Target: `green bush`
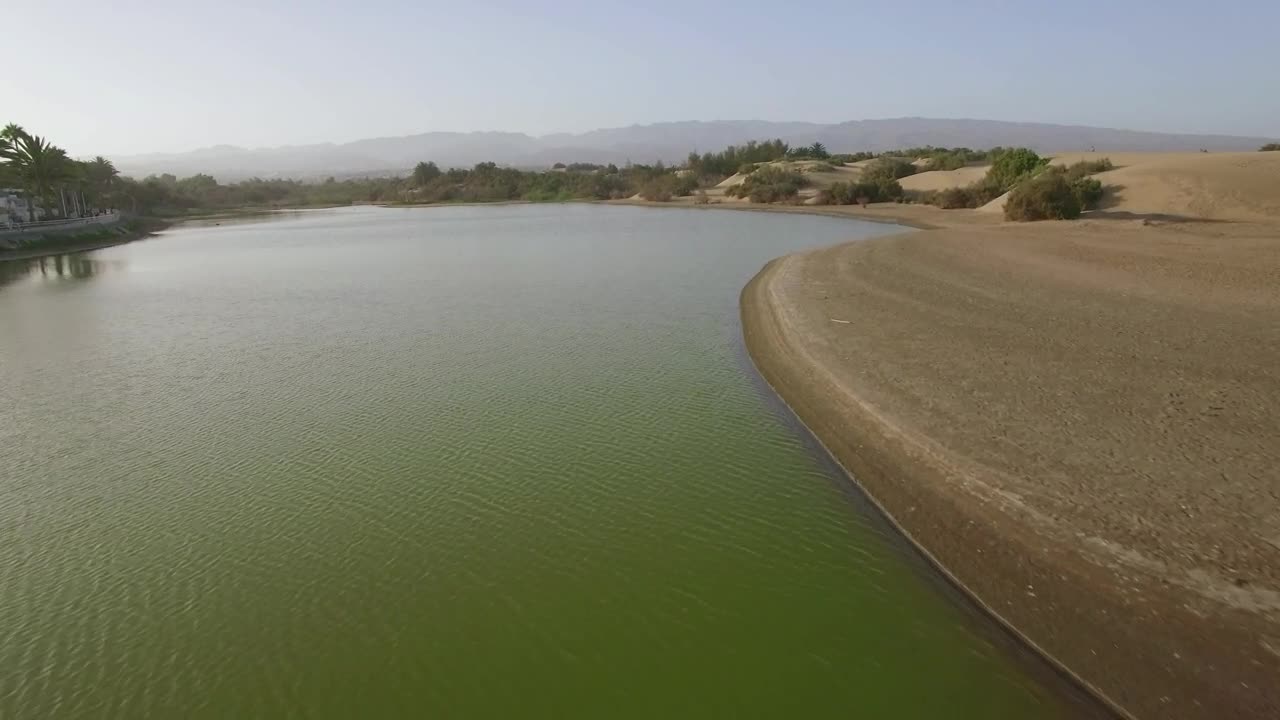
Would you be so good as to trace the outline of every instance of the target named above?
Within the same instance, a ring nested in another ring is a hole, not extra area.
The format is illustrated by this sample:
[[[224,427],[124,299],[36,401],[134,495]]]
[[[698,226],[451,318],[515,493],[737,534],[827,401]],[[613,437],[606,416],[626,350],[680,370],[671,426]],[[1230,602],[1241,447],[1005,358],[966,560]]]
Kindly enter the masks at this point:
[[[740,146],[728,146],[722,152],[704,154],[690,153],[685,166],[699,176],[717,176],[723,178],[732,175],[736,170],[740,173],[745,165],[771,161],[786,157],[790,147],[779,139],[761,142],[750,141]]]
[[[853,192],[853,184],[845,182],[834,182],[819,195],[822,204],[835,205],[846,205],[855,203],[855,198]]]
[[[1112,170],[1116,167],[1113,164],[1108,157],[1093,161],[1082,161],[1071,165],[1066,168],[1067,176],[1069,180],[1073,180],[1086,177],[1095,174]]]
[[[1074,188],[1064,172],[1049,172],[1025,179],[1012,190],[1004,210],[1006,219],[1016,221],[1029,221],[1078,218],[1081,213],[1082,206]]]
[[[672,200],[673,196],[670,184],[665,182],[660,178],[654,178],[643,185],[639,193],[643,199],[656,202],[667,202]]]
[[[904,190],[896,179],[881,178],[870,182],[864,181],[856,184],[860,194],[871,198],[870,202],[879,202],[898,201],[904,198]]]
[[[882,157],[871,164],[863,171],[862,177],[863,181],[877,181],[882,178],[894,180],[916,174],[917,168],[909,162],[896,158]]]
[[[1025,179],[1041,171],[1047,164],[1047,159],[1042,158],[1032,150],[1025,148],[1017,148],[1000,152],[995,155],[991,167],[986,176],[993,186],[1002,188],[1000,195]]]
[[[1004,194],[1009,189],[988,178],[984,178],[970,185],[969,187],[973,197],[974,207],[980,207],[994,200]]]
[[[1269,143],[1264,145],[1259,150],[1265,152],[1270,151],[1280,151],[1280,143]]]
[[[775,203],[794,198],[798,193],[798,188],[791,185],[757,185],[746,195],[752,203],[766,204]]]
[[[443,174],[435,162],[419,162],[415,167],[413,174],[413,180],[415,185],[419,187],[424,187]],[[186,180],[191,180],[191,177]]]
[[[804,146],[790,149],[786,154],[787,159],[829,159],[831,155],[823,144],[819,142],[815,142],[812,146]]]
[[[574,199],[574,195],[567,189],[556,190],[544,189],[534,189],[525,193],[524,199],[533,202],[566,202]]]
[[[967,186],[950,188],[939,191],[915,191],[905,195],[909,201],[937,206],[943,209],[978,208],[1003,195],[1005,191],[1000,185],[988,178],[984,178]]]
[[[651,201],[664,202],[669,201],[675,197],[691,195],[698,187],[698,178],[691,174],[679,175],[669,172],[654,175],[642,184],[639,192],[643,198]]]
[[[859,152],[857,153],[850,153],[836,154],[831,156],[832,161],[841,164],[848,164],[865,160],[873,159],[876,154],[868,152]]]
[[[904,192],[901,186],[894,178],[883,178],[870,182],[865,181],[852,183],[844,182],[837,182],[828,187],[820,196],[822,203],[832,205],[841,205],[858,204],[863,198],[867,202],[880,202],[901,201],[904,197]]]
[[[800,189],[808,185],[809,181],[800,173],[775,167],[764,167],[751,174],[740,185],[729,189],[728,194],[747,198],[756,203],[771,203],[794,198]]]
[[[973,188],[969,187],[957,187],[945,189],[937,193],[934,204],[943,209],[975,208],[980,206]]]
[[[964,154],[956,152],[943,152],[935,155],[931,157],[927,170],[955,170],[966,166],[969,158]]]
[[[1074,195],[1082,210],[1090,210],[1096,208],[1103,195],[1103,186],[1099,180],[1087,177],[1083,177],[1068,181]]]
[[[918,190],[904,190],[904,202],[917,204],[938,205],[940,192],[933,190],[924,191]]]

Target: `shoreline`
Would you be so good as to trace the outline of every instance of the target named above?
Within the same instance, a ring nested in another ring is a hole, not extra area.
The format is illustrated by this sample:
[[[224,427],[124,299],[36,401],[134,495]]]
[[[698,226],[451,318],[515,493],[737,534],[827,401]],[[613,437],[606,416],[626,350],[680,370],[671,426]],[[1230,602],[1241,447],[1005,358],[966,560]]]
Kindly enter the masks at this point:
[[[774,365],[772,351],[763,349],[761,336],[778,331],[766,325],[776,325],[778,319],[761,319],[771,311],[766,296],[771,277],[789,256],[783,256],[768,263],[744,288],[741,294],[740,311],[747,354],[755,371],[768,389],[787,410],[878,515],[942,582],[1014,643],[1029,652],[1062,682],[1117,718],[1134,720],[1135,716],[1100,689],[1088,681],[1025,633],[978,594],[955,573],[914,533],[885,504],[851,469],[846,458],[836,451],[797,409],[771,378],[784,371]]]
[[[130,229],[110,239],[91,240],[81,243],[70,243],[54,247],[46,246],[0,251],[0,262],[9,261],[27,260],[93,251],[122,245],[153,236],[175,224],[166,220],[148,218],[143,220],[141,226],[136,229]]]
[[[1221,711],[1236,717],[1265,717],[1280,701],[1270,669],[1280,666],[1257,638],[1276,628],[1263,616],[1208,607],[1156,571],[1143,576],[1139,568],[1100,565],[1086,534],[1068,518],[1050,533],[1018,492],[981,476],[995,469],[969,462],[978,452],[961,444],[944,443],[889,414],[899,410],[882,395],[873,401],[853,387],[868,373],[843,353],[850,347],[823,326],[862,328],[828,323],[829,301],[843,282],[867,281],[850,269],[909,244],[922,249],[964,231],[952,228],[869,239],[771,260],[744,288],[740,308],[747,351],[760,376],[891,524],[960,592],[1069,680],[1121,717],[1209,718]],[[987,230],[977,229],[965,250],[978,253]],[[999,234],[1034,235],[1042,231],[1005,225]],[[818,273],[812,267],[829,268],[844,262],[846,273]],[[1115,223],[1094,223],[1094,234],[1105,235]],[[856,314],[860,305],[852,300],[840,308]],[[889,385],[907,381],[890,370]],[[923,352],[917,340],[907,345]],[[1176,565],[1163,570],[1174,577]]]

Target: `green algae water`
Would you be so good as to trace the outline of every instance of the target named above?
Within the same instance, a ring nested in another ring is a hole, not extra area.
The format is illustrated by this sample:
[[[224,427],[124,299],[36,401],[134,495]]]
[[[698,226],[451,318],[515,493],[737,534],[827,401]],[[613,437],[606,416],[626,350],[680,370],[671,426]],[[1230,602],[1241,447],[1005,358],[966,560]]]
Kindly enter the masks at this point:
[[[284,214],[267,220],[174,230],[154,239],[86,254],[0,264],[0,713],[1,717],[876,718],[1055,718],[1075,712],[932,582],[817,453],[757,380],[741,348],[738,291],[767,260],[794,250],[898,230],[887,226],[816,217],[568,205],[395,210],[366,208]]]

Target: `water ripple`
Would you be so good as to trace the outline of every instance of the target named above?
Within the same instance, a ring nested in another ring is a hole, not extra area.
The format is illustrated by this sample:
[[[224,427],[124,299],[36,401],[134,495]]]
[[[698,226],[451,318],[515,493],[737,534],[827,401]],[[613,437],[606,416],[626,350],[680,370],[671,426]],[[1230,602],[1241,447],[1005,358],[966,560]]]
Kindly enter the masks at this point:
[[[287,221],[191,229],[94,254],[112,271],[55,284],[36,274],[8,282],[0,298],[0,717],[602,717],[867,716],[1045,717],[1044,694],[978,638],[850,504],[848,493],[742,372],[737,291],[765,261],[786,251],[888,230],[830,219],[570,206],[409,211],[360,209],[300,215]]]

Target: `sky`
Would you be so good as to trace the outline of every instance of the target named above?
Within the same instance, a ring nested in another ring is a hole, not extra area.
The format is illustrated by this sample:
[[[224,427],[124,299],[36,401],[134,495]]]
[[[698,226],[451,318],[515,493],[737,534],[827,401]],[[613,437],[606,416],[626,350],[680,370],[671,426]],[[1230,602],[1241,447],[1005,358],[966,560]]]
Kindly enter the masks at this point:
[[[213,1],[60,0],[22,3],[17,25],[8,24],[0,50],[6,69],[0,100],[0,123],[15,122],[80,156],[182,151],[222,144],[255,147],[334,142],[435,131],[503,130],[542,134],[678,120],[757,119],[825,122],[910,116],[1047,122],[1147,130],[1280,137],[1280,41],[1280,3],[1275,0],[1007,0],[912,0],[901,2],[739,0],[667,2],[481,0]]]

